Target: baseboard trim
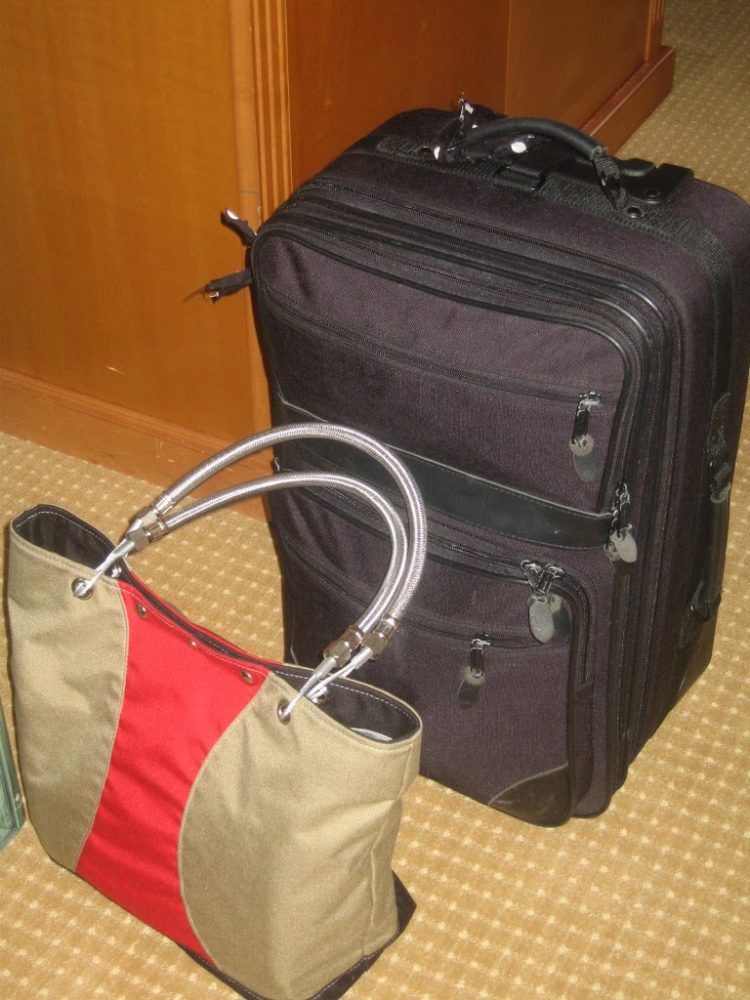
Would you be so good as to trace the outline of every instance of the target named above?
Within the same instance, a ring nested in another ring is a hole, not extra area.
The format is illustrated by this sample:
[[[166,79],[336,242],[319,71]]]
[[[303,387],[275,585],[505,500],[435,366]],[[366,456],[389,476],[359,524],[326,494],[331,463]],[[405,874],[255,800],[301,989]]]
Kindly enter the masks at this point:
[[[158,486],[167,486],[188,470],[226,446],[229,442],[138,413],[28,376],[0,369],[0,431],[136,477]],[[267,451],[250,457],[217,475],[203,488],[196,491],[197,496],[270,473],[271,453]],[[263,499],[255,499],[236,506],[256,518],[266,518]]]
[[[653,60],[642,65],[591,117],[582,127],[583,131],[596,136],[611,152],[615,153],[656,108],[672,89],[675,64],[675,49],[662,46]]]

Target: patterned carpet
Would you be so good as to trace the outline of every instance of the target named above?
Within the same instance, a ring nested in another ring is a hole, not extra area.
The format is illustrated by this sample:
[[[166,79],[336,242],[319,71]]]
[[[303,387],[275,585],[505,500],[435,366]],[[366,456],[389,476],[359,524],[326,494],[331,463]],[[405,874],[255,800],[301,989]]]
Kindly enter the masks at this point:
[[[733,499],[727,575],[712,666],[647,746],[609,810],[599,818],[548,830],[523,825],[420,778],[408,794],[395,868],[419,904],[410,929],[349,992],[351,1000],[730,1000],[750,997],[750,791],[746,775],[750,750],[750,590],[750,421],[746,421]],[[29,823],[0,856],[0,1000],[228,1000],[237,995],[207,975],[176,948],[46,858]],[[665,40],[679,50],[675,91],[620,153],[690,164],[699,175],[750,197],[750,6],[743,0],[669,0]],[[135,571],[186,613],[261,655],[278,656],[282,645],[278,571],[266,526],[234,513],[222,513],[133,558]],[[0,434],[0,512],[3,522],[39,500],[51,500],[76,512],[116,536],[129,516],[157,492],[148,484]],[[9,715],[9,683],[6,670],[0,670],[0,696]]]

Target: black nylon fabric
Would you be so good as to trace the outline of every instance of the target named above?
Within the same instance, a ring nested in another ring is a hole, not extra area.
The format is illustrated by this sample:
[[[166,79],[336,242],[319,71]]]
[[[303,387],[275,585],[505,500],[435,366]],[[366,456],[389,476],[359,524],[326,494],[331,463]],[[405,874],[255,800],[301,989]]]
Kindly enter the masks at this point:
[[[569,767],[573,815],[601,812],[626,775],[628,764],[710,657],[714,620],[685,623],[696,587],[718,562],[710,508],[709,434],[717,400],[730,391],[723,431],[728,467],[734,463],[747,376],[750,316],[750,209],[736,197],[671,168],[663,199],[640,198],[635,184],[621,208],[611,205],[587,168],[534,145],[539,182],[517,188],[493,162],[441,164],[431,154],[433,138],[445,133],[451,116],[428,109],[397,116],[350,149],[299,190],[262,229],[253,252],[254,299],[279,420],[294,412],[352,424],[415,456],[415,473],[430,488],[427,470],[442,464],[571,510],[630,528],[638,548],[635,562],[609,561],[601,544],[582,545],[571,530],[548,534],[522,510],[509,518],[511,493],[496,492],[503,518],[471,520],[472,499],[441,483],[455,505],[430,503],[431,527],[452,533],[457,567],[476,540],[509,558],[560,563],[581,617],[578,633],[585,681],[563,689],[529,672],[524,695],[512,694],[522,726],[511,743],[477,717],[474,732],[501,756],[505,750],[520,764],[513,778],[536,780],[538,802],[547,776]],[[487,802],[493,759],[456,764],[468,735],[452,726],[448,679],[428,683],[426,661],[455,660],[437,631],[410,646],[413,676],[392,681],[423,703],[439,734],[425,764],[454,786]],[[569,446],[576,398],[588,390],[602,396],[588,421],[595,446],[587,480],[580,477]],[[305,523],[287,520],[282,562],[286,573],[295,552],[320,545],[325,516],[319,512]],[[287,621],[301,616],[305,589],[323,588],[314,571],[295,568],[285,592]],[[330,591],[305,620],[314,646],[318,619],[337,614],[346,597]],[[357,579],[363,558],[345,545],[341,554],[346,579]],[[555,752],[532,759],[531,748],[547,728]],[[520,673],[504,679],[495,696],[498,716]],[[468,621],[468,593],[456,568],[455,599]],[[626,516],[616,510],[623,483],[630,499]]]
[[[423,718],[422,773],[487,803],[529,776],[569,767],[574,719],[569,717],[568,690],[571,684],[576,690],[582,717],[591,694],[591,679],[579,676],[577,639],[561,635],[545,646],[530,634],[527,600],[529,593],[518,564],[494,568],[506,577],[489,572],[489,562],[458,563],[434,548],[427,574],[408,612],[385,652],[357,673],[370,684],[386,684],[387,689],[414,706]],[[327,507],[308,497],[275,497],[272,508],[274,529],[283,566],[286,654],[296,661],[309,666],[319,657],[316,638],[323,630],[341,628],[380,570],[387,548],[384,537],[365,529],[353,515],[343,520],[341,505]],[[478,636],[488,637],[483,656],[485,679],[473,706],[464,708],[458,693],[471,655],[471,641]],[[562,811],[546,817],[547,824],[565,820],[571,805],[569,798]],[[343,576],[338,567],[343,564],[357,569],[357,576]],[[304,550],[293,547],[304,537]]]

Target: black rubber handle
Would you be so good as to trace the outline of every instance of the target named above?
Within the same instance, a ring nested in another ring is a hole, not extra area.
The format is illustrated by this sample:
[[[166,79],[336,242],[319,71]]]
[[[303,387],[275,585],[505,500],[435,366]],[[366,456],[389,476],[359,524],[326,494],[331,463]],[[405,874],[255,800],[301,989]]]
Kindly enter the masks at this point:
[[[613,157],[608,154],[606,148],[589,135],[571,126],[548,119],[501,117],[465,131],[463,135],[442,147],[436,146],[434,152],[437,159],[447,163],[455,163],[463,159],[469,149],[488,140],[515,136],[534,135],[543,136],[566,144],[593,164],[605,194],[615,207],[621,207],[627,198],[622,186],[620,169]]]
[[[488,139],[509,137],[516,135],[540,135],[568,144],[577,152],[589,159],[593,159],[596,153],[603,148],[596,140],[576,128],[556,121],[539,118],[525,118],[502,117],[467,130],[461,138],[448,145],[445,152],[449,158],[452,152],[460,153],[464,149],[479,144]]]

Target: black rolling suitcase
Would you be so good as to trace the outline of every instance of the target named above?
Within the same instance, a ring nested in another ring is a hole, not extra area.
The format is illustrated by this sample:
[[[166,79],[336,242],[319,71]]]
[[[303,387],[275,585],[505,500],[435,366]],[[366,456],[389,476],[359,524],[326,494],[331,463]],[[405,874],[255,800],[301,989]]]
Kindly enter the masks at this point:
[[[613,160],[590,138],[556,123],[504,119],[464,106],[459,117],[424,109],[387,121],[296,192],[254,236],[231,215],[224,218],[251,244],[246,271],[207,287],[217,297],[250,281],[271,384],[276,422],[323,419],[364,429],[398,450],[416,475],[430,513],[430,558],[412,610],[386,653],[363,670],[363,678],[410,701],[424,718],[423,773],[485,803],[534,823],[550,824],[603,811],[642,746],[709,661],[721,589],[731,482],[746,385],[750,315],[750,208],[733,194],[694,179],[689,169]],[[388,548],[378,526],[355,500],[293,494],[271,497],[283,572],[286,656],[314,664],[326,637],[347,622],[382,569]],[[296,470],[320,464],[378,478],[332,447],[297,444],[278,451],[277,463]]]

